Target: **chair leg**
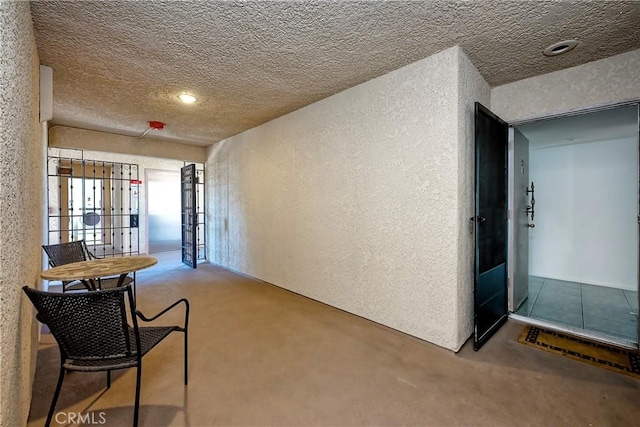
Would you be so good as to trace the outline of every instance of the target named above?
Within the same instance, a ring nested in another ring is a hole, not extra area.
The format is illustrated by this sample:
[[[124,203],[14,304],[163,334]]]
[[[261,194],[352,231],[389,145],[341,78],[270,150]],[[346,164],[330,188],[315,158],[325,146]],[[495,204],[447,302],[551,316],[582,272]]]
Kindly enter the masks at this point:
[[[57,402],[61,389],[65,373],[65,370],[63,366],[61,366],[58,381],[51,404],[50,408],[45,425],[45,427],[49,427],[51,423]]]
[[[109,369],[107,372],[107,388],[108,390],[111,386],[111,372]]]
[[[185,387],[188,383],[188,333],[186,329],[185,328],[184,335],[184,381]]]
[[[137,367],[136,388],[135,396],[134,415],[133,427],[138,427],[139,409],[140,393],[141,377],[141,373],[142,369],[141,362],[139,362]]]

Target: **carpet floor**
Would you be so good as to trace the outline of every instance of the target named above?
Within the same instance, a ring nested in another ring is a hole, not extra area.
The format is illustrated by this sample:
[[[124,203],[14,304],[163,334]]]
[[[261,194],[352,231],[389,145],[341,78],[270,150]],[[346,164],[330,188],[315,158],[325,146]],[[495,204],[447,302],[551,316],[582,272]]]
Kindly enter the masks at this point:
[[[204,263],[194,270],[181,266],[145,270],[137,273],[137,307],[150,315],[183,296],[191,301],[189,386],[182,384],[182,334],[173,334],[143,358],[140,426],[153,426],[426,426],[540,426],[637,425],[640,418],[640,380],[518,344],[523,325],[509,322],[477,353],[468,342],[458,354],[372,322],[284,290]],[[65,379],[53,425],[75,425],[81,415],[83,423],[110,426],[131,426],[135,385],[135,368],[113,373],[111,388],[107,391],[105,373],[70,373]],[[60,355],[51,335],[43,333],[40,344],[28,426],[43,426],[56,382]],[[168,314],[167,323],[179,322],[182,312]]]

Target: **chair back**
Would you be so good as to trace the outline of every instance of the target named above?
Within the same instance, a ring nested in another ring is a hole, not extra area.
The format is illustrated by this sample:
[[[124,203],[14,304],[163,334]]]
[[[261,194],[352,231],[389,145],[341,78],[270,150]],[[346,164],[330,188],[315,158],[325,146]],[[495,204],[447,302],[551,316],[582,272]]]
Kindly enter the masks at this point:
[[[55,293],[39,291],[25,286],[23,290],[29,298],[37,310],[37,319],[48,326],[59,345],[63,359],[70,359],[81,360],[126,357],[135,354],[137,345],[134,337],[130,336],[125,303],[125,295],[129,295],[129,304],[134,304],[130,285],[122,287],[108,290],[82,293]],[[133,315],[135,328],[137,324]]]
[[[54,267],[71,263],[85,261],[90,259],[89,251],[84,240],[80,240],[66,243],[50,245],[42,245],[49,258],[49,262],[52,267]]]

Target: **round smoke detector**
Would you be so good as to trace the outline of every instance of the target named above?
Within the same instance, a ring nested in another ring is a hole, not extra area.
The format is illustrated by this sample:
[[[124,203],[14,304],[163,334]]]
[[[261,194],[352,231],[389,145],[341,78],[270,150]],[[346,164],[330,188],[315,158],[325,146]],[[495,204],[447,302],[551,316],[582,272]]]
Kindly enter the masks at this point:
[[[551,45],[544,49],[543,54],[546,56],[556,56],[567,52],[571,50],[576,47],[578,43],[577,40],[567,40],[558,42]]]

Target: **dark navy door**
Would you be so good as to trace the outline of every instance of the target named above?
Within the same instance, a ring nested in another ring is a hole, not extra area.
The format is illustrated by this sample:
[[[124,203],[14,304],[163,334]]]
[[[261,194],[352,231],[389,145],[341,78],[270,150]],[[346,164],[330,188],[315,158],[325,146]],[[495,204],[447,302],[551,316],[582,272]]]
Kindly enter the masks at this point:
[[[506,320],[508,315],[507,272],[507,174],[508,124],[480,104],[475,103],[475,214],[472,220],[475,226],[475,275],[474,298],[474,349],[478,350],[499,328]]]

